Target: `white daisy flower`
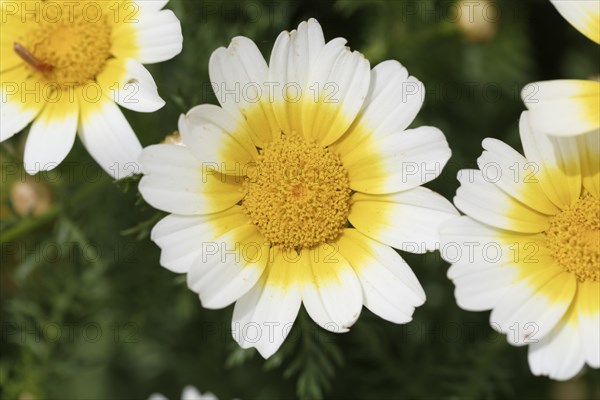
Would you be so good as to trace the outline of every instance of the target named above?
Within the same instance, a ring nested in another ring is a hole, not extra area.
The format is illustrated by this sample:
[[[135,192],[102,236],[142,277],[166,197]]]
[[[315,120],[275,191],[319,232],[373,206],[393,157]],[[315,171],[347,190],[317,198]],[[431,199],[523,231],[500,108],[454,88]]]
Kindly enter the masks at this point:
[[[361,53],[350,51],[341,37],[326,43],[319,23],[312,18],[291,32],[281,32],[274,45],[269,66],[252,40],[236,36],[227,48],[218,48],[208,62],[210,77],[221,107],[206,104],[195,107],[178,120],[183,146],[162,144],[145,148],[140,159],[145,175],[138,186],[145,200],[156,208],[172,213],[154,227],[151,238],[162,248],[161,264],[172,271],[187,274],[188,287],[198,293],[204,308],[219,309],[235,303],[232,325],[233,336],[243,348],[256,347],[265,359],[275,353],[289,332],[302,304],[317,324],[333,332],[346,332],[358,318],[363,304],[380,317],[399,324],[410,321],[415,308],[424,302],[425,294],[413,272],[392,247],[421,254],[436,249],[438,224],[458,214],[449,201],[421,185],[437,177],[452,153],[441,130],[427,126],[406,130],[420,109],[424,93],[423,85],[396,61],[385,61],[372,69]]]
[[[183,392],[182,390],[181,400],[219,400],[212,392],[207,392],[203,394],[198,391],[198,389],[193,386],[189,385],[184,387]],[[153,393],[147,400],[168,400],[168,398],[163,395],[158,393]]]
[[[484,152],[478,160],[479,170],[463,170],[459,172],[460,187],[454,200],[456,206],[467,215],[447,221],[440,227],[442,256],[452,264],[447,274],[456,286],[455,295],[460,308],[473,311],[492,310],[490,320],[492,327],[507,335],[508,342],[516,346],[529,345],[529,364],[534,375],[545,375],[558,380],[566,380],[576,375],[586,363],[595,369],[600,366],[600,140],[597,134],[582,135],[575,138],[559,138],[547,136],[532,129],[529,112],[524,112],[520,122],[520,131],[525,157],[499,140],[488,138],[483,141]]]
[[[180,22],[171,10],[161,10],[169,0],[51,1],[31,1],[1,1],[0,8],[2,14],[0,50],[0,94],[2,98],[0,136],[1,141],[7,140],[32,122],[24,151],[24,163],[26,171],[31,174],[54,168],[66,157],[73,145],[77,131],[88,151],[104,170],[117,179],[138,172],[136,163],[142,148],[132,129],[117,105],[139,112],[154,112],[165,104],[158,94],[154,80],[143,64],[165,61],[177,55],[183,49]]]
[[[553,80],[528,84],[522,91],[522,98],[530,112],[530,118],[532,122],[541,132],[556,136],[570,136],[588,133],[600,134],[600,82],[591,80]],[[564,18],[583,34],[600,45],[600,0],[550,0]]]

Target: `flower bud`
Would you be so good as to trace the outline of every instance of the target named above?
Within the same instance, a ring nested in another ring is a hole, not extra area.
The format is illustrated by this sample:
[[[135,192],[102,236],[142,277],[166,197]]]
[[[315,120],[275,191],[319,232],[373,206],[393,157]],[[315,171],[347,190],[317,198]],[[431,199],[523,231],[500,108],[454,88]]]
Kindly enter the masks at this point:
[[[496,35],[500,14],[500,10],[498,6],[487,0],[470,1],[468,0],[461,0],[456,3],[456,7],[458,15],[457,20],[457,24],[458,28],[465,38],[470,41],[476,43],[485,42],[493,39]]]
[[[182,146],[186,145],[182,142],[181,137],[178,131],[175,131],[171,134],[166,136],[161,142],[163,144],[173,144]]]
[[[36,216],[45,213],[52,204],[52,194],[48,185],[42,182],[37,182],[32,179],[25,179],[27,180],[14,182],[10,190],[9,196],[15,211],[21,217],[29,215]]]

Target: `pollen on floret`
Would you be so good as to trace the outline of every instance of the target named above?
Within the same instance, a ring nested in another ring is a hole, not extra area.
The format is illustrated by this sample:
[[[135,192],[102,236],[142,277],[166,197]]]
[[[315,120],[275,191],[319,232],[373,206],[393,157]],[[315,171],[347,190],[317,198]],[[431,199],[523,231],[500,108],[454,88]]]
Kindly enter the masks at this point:
[[[62,87],[83,85],[95,79],[102,70],[106,62],[110,58],[112,26],[107,15],[99,15],[92,18],[83,12],[85,7],[74,7],[72,2],[55,2],[52,7],[44,8],[43,15],[37,15],[27,19],[26,24],[22,34],[17,36],[14,47],[15,51],[25,62],[31,66],[32,71],[48,82]]]
[[[348,177],[340,157],[329,149],[295,135],[283,135],[270,143],[260,151],[256,167],[249,175],[245,183],[247,193],[242,204],[246,213],[259,230],[272,244],[291,249],[309,248],[334,240],[342,231],[346,225],[350,206],[350,191]]]
[[[600,199],[587,192],[581,196],[579,200],[550,219],[550,227],[544,232],[546,239],[546,244],[556,262],[566,271],[574,274],[579,282],[590,281],[598,281],[600,277]]]

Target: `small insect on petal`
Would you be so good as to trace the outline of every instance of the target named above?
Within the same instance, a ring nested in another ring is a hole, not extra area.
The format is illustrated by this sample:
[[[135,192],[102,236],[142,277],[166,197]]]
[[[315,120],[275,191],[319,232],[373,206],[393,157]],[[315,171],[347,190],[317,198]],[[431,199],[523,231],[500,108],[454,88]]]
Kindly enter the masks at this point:
[[[52,71],[54,67],[51,65],[39,60],[24,47],[24,46],[17,42],[14,42],[13,49],[18,56],[35,69],[43,73],[47,73]]]

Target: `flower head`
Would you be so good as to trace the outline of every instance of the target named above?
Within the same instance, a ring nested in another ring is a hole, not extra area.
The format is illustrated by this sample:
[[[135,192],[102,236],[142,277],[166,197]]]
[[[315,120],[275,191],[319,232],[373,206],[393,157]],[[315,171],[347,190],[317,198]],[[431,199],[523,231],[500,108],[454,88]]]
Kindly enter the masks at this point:
[[[456,286],[455,294],[459,306],[469,311],[492,310],[490,321],[493,327],[505,334],[512,345],[529,345],[529,364],[533,373],[561,380],[570,379],[586,365],[596,368],[600,367],[600,143],[598,134],[582,135],[576,138],[556,138],[539,133],[531,122],[529,112],[524,112],[520,122],[520,133],[526,158],[501,141],[487,138],[483,142],[484,152],[478,160],[479,170],[464,170],[459,172],[460,187],[455,198],[455,205],[467,215],[444,222],[441,228],[442,254],[452,265],[447,273]]]
[[[410,322],[414,309],[425,301],[425,294],[412,271],[392,247],[418,253],[436,249],[438,223],[458,214],[449,201],[420,185],[437,177],[451,154],[443,133],[432,126],[406,130],[423,104],[424,86],[396,61],[385,61],[372,69],[361,53],[350,51],[341,37],[325,43],[320,25],[314,19],[301,23],[297,30],[279,34],[268,65],[255,44],[248,38],[236,36],[228,47],[215,50],[209,64],[210,78],[221,106],[199,105],[178,120],[183,146],[163,144],[145,148],[140,159],[145,175],[140,182],[139,191],[152,206],[172,213],[153,227],[152,238],[162,249],[161,264],[172,271],[186,273],[188,286],[199,295],[206,308],[223,308],[235,302],[232,326],[234,337],[242,347],[255,347],[266,358],[277,350],[289,332],[302,303],[316,323],[333,332],[346,332],[358,318],[363,304],[382,318],[398,323]]]
[[[168,1],[117,0],[103,1],[82,0],[74,1],[48,1],[38,0],[23,2],[2,1],[0,5],[2,14],[0,53],[0,78],[2,101],[0,139],[4,141],[23,129],[33,120],[24,152],[24,161],[26,172],[33,173],[54,168],[66,157],[72,147],[77,131],[86,148],[106,172],[117,178],[136,172],[135,164],[142,147],[116,103],[133,111],[148,112],[156,111],[164,105],[151,75],[142,64],[160,62],[171,58],[180,52],[182,47],[181,27],[178,20],[170,10],[161,10]]]
[[[592,80],[572,80],[556,80],[530,83],[522,90],[522,98],[530,112],[530,119],[540,132],[555,136],[571,136],[589,133],[600,134],[600,82]],[[600,44],[600,0],[550,0],[557,9],[576,29],[595,42]]]

